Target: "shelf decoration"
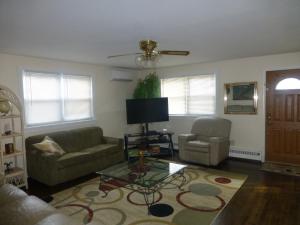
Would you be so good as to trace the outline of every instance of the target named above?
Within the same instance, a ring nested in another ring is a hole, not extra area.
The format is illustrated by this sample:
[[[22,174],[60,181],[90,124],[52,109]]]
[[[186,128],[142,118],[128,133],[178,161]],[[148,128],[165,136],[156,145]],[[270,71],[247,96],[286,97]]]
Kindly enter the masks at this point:
[[[12,107],[11,103],[7,99],[1,98],[0,99],[0,114],[3,115],[7,115],[10,111]]]

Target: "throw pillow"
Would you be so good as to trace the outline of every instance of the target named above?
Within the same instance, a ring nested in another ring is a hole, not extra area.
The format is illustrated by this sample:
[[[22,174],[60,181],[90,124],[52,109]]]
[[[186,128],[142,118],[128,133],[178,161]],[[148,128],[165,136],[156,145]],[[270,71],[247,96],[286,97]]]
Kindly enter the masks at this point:
[[[34,146],[39,150],[40,150],[46,153],[51,153],[61,155],[63,155],[65,152],[57,143],[48,136],[45,136],[45,137],[42,142],[34,144],[32,145]]]

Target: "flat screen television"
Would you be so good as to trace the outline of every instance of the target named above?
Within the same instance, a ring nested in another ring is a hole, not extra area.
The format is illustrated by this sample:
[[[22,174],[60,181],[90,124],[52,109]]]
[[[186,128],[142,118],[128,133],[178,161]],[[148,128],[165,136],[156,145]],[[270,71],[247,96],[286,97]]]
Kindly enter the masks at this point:
[[[163,98],[138,99],[127,99],[126,101],[127,123],[130,124],[149,123],[154,122],[158,122],[169,121],[168,104],[168,98],[163,97]]]

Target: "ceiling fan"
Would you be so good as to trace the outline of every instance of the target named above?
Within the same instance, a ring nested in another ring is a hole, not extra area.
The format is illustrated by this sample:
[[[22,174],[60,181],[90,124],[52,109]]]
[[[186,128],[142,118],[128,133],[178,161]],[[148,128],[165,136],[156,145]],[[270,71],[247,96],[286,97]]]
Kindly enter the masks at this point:
[[[125,56],[130,55],[137,55],[136,59],[136,63],[138,66],[145,67],[150,67],[155,66],[156,63],[161,55],[167,55],[182,56],[186,56],[190,54],[190,52],[188,51],[167,50],[158,50],[157,46],[157,42],[153,40],[140,40],[139,45],[140,49],[144,52],[136,53],[122,54],[109,56],[106,58],[112,58]]]

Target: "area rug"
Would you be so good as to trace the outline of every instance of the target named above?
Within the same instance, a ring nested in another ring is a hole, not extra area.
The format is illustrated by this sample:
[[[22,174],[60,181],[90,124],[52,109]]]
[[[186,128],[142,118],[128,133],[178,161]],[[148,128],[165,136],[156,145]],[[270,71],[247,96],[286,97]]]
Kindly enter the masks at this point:
[[[283,174],[285,175],[300,176],[300,166],[284,164],[269,162],[267,162],[263,163],[261,170],[271,172]]]
[[[50,204],[57,208],[63,213],[71,216],[84,225],[84,224],[115,225],[160,225],[164,224],[171,225],[210,225],[217,216],[247,179],[246,175],[232,173],[216,170],[192,166],[190,166],[184,170],[187,181],[182,190],[177,189],[173,184],[169,184],[155,194],[155,200],[157,204],[166,204],[173,208],[173,213],[165,217],[157,217],[152,215],[148,215],[143,196],[136,192],[124,188],[116,187],[113,183],[107,184],[107,188],[112,189],[104,199],[103,192],[99,190],[99,185],[100,179],[96,178],[76,186],[53,195],[54,199]]]

